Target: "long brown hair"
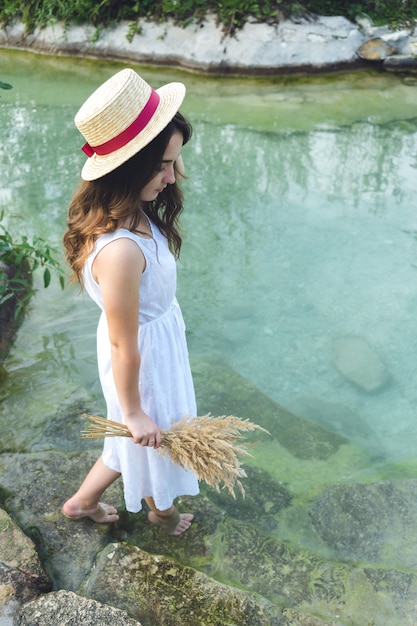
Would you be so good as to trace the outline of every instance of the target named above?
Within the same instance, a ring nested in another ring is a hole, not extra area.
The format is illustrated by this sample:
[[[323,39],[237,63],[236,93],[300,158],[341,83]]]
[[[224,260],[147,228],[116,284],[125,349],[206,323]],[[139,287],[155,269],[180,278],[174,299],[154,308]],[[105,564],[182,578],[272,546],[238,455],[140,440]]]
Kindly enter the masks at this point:
[[[142,210],[167,237],[169,246],[175,257],[179,256],[182,241],[178,223],[178,219],[183,207],[183,195],[178,183],[181,173],[176,170],[177,182],[166,187],[153,202],[140,202],[140,193],[147,183],[154,177],[161,165],[168,144],[174,132],[181,132],[184,144],[188,142],[192,133],[192,126],[178,111],[173,119],[155,139],[133,157],[110,173],[94,181],[82,181],[78,187],[69,206],[67,224],[68,228],[64,235],[63,240],[67,260],[73,272],[72,279],[83,284],[82,270],[97,238],[102,234],[112,232],[123,226],[133,231],[138,228]]]

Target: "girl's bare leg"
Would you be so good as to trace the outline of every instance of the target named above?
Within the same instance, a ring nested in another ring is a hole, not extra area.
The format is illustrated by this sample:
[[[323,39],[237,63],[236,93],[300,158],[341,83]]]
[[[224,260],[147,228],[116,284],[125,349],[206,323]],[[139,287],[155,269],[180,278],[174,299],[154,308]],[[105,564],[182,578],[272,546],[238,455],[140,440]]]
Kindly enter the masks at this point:
[[[87,475],[79,489],[70,499],[66,501],[62,508],[63,512],[65,516],[73,519],[80,519],[87,517],[98,523],[106,523],[118,521],[119,517],[115,508],[109,505],[100,502],[101,497],[104,492],[116,479],[120,477],[120,473],[114,471],[107,467],[103,462],[102,457],[100,457]]]
[[[164,529],[167,534],[176,536],[180,535],[187,530],[190,526],[194,517],[192,514],[180,514],[173,504],[169,509],[162,511],[157,508],[152,497],[146,497],[145,500],[151,510],[148,515],[148,518],[150,522]]]

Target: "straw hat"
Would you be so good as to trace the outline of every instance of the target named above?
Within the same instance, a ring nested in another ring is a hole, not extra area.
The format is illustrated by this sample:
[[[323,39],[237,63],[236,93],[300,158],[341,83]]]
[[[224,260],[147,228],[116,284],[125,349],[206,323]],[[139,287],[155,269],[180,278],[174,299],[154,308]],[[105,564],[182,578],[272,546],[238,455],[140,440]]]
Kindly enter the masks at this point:
[[[137,153],[148,144],[166,127],[180,107],[185,95],[185,87],[182,83],[174,82],[155,90],[133,70],[128,68],[120,71],[100,86],[86,101],[75,116],[75,124],[87,142],[82,149],[89,157],[82,170],[81,177],[85,180],[95,180],[114,170]]]

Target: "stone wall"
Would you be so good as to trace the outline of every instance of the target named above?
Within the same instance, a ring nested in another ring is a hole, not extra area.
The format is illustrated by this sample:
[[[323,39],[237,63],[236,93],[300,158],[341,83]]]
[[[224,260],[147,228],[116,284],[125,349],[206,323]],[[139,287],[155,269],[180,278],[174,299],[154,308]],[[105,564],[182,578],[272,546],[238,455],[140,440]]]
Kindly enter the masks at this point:
[[[342,17],[319,17],[313,20],[283,21],[273,25],[249,22],[232,36],[225,34],[212,15],[203,22],[191,24],[184,29],[170,21],[155,23],[144,20],[138,20],[138,34],[128,41],[129,23],[124,22],[98,33],[95,27],[88,25],[68,27],[61,24],[55,24],[29,34],[25,33],[23,24],[19,23],[0,31],[0,46],[24,48],[52,54],[60,53],[130,60],[138,63],[180,66],[195,70],[217,73],[267,74],[293,72],[330,71],[336,69],[361,67],[372,61],[382,61],[390,49],[389,55],[413,57],[417,50],[417,33],[406,30],[392,31],[387,27],[374,28],[369,21],[364,19],[353,23]],[[383,51],[383,57],[364,55],[358,52],[366,42],[379,40],[387,44]]]

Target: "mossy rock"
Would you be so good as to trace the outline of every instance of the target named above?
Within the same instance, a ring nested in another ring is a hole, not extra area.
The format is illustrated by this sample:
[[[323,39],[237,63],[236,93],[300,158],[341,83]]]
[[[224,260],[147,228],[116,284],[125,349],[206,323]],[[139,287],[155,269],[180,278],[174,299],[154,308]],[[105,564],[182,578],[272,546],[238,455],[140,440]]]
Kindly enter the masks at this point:
[[[409,568],[414,570],[417,558],[417,551],[415,539],[415,531],[417,524],[417,481],[413,480],[397,481],[383,481],[369,484],[337,485],[327,487],[320,496],[316,498],[310,509],[310,517],[316,531],[322,539],[331,549],[336,558],[365,561],[390,567]]]
[[[89,520],[74,522],[65,518],[61,511],[63,501],[78,489],[79,485],[98,456],[95,452],[69,455],[58,452],[50,451],[37,454],[5,454],[0,456],[1,483],[3,496],[2,506],[35,543],[44,567],[52,580],[55,588],[64,588],[75,591],[89,571],[97,552],[112,539],[113,526],[95,524]],[[121,484],[117,483],[109,489],[108,498],[117,505],[122,502]]]
[[[6,568],[18,570],[26,579],[27,586],[30,580],[31,586],[36,586],[39,592],[50,590],[51,584],[49,579],[44,570],[40,561],[33,542],[24,534],[20,528],[6,512],[0,509],[0,564]]]
[[[152,555],[136,547],[123,543],[107,545],[98,557],[95,567],[82,586],[81,592],[86,596],[122,609],[146,626],[182,626],[186,624],[197,624],[201,626],[279,626],[281,614],[280,609],[267,602],[241,590],[235,589],[215,581],[196,570],[160,555]]]
[[[285,509],[291,505],[293,496],[285,486],[275,481],[264,471],[254,466],[245,465],[245,471],[247,475],[242,481],[245,489],[244,497],[238,492],[234,498],[226,489],[218,491],[203,485],[201,489],[211,501],[228,515],[236,519],[253,524],[267,532],[273,532],[277,530],[278,526],[277,516]]]
[[[76,392],[64,400],[57,406],[56,413],[43,421],[44,426],[39,434],[31,440],[30,451],[36,452],[53,449],[71,452],[90,451],[95,448],[98,456],[101,452],[103,441],[99,439],[95,440],[82,438],[82,430],[88,426],[88,420],[82,417],[84,413],[103,415],[103,402],[97,399],[97,395],[93,392],[80,387]]]
[[[33,542],[22,531],[10,516],[4,511],[0,509],[0,623],[9,624],[9,620],[3,621],[6,616],[10,617],[16,614],[20,605],[28,602],[51,589],[51,583],[40,561]]]
[[[47,594],[25,605],[19,612],[18,619],[14,622],[16,626],[60,626],[73,624],[79,626],[102,626],[106,625],[117,626],[141,626],[139,622],[129,617],[126,612],[104,604],[80,596],[72,592],[62,590]]]

